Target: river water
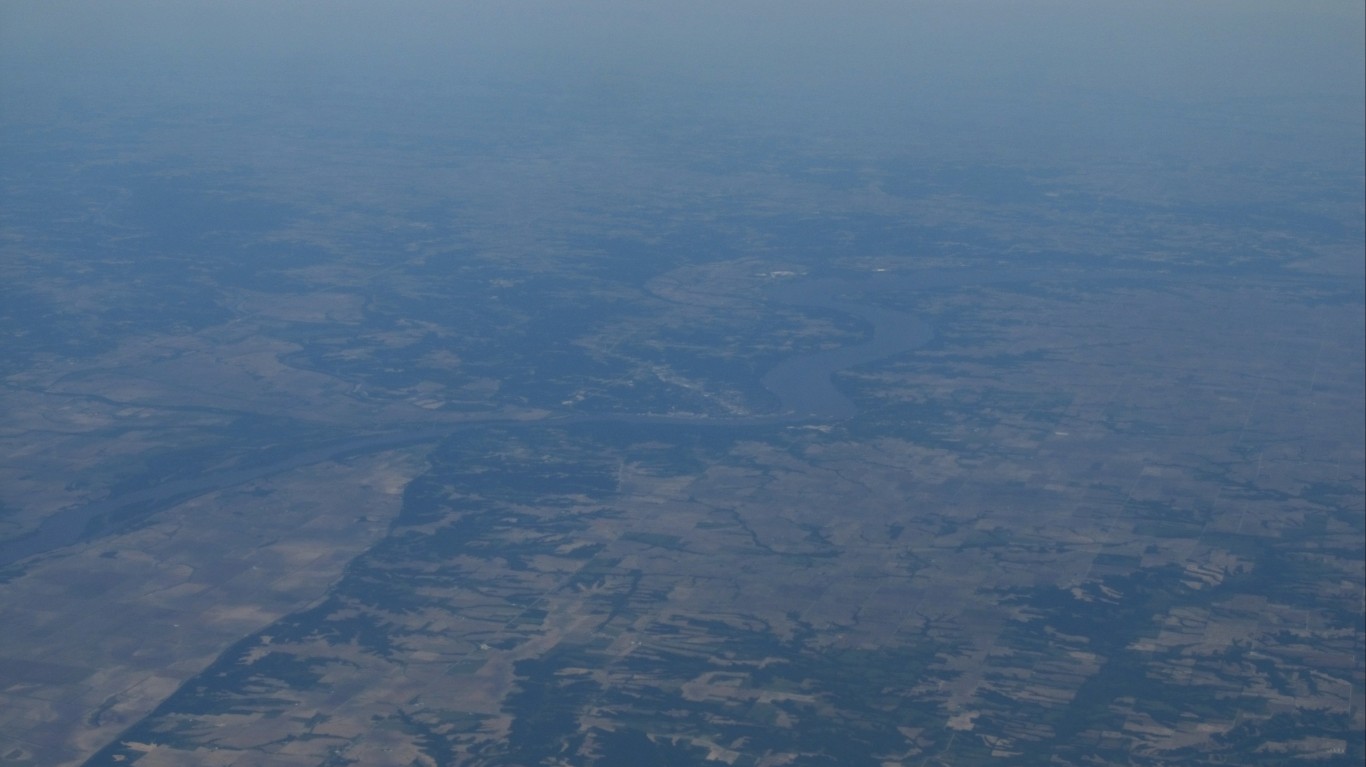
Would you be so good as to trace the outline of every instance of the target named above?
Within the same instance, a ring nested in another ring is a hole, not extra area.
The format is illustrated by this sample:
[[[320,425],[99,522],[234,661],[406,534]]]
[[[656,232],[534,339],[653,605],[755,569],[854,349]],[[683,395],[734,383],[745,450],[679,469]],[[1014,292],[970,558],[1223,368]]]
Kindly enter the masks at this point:
[[[139,517],[206,493],[346,455],[375,452],[415,444],[440,442],[459,430],[489,424],[530,428],[594,422],[608,422],[733,428],[814,420],[843,420],[855,415],[856,406],[833,385],[835,372],[922,347],[933,337],[931,325],[912,315],[837,297],[844,293],[862,294],[897,288],[901,280],[824,279],[782,281],[766,291],[765,298],[776,304],[830,309],[855,316],[872,326],[872,337],[858,344],[796,356],[777,364],[761,381],[781,402],[780,412],[772,415],[711,418],[621,414],[573,414],[533,421],[494,416],[461,425],[359,437],[309,449],[267,465],[222,471],[189,479],[172,481],[85,505],[67,508],[48,516],[33,533],[0,543],[0,568],[98,535],[92,524],[123,511],[124,517]],[[927,287],[923,277],[916,287]]]

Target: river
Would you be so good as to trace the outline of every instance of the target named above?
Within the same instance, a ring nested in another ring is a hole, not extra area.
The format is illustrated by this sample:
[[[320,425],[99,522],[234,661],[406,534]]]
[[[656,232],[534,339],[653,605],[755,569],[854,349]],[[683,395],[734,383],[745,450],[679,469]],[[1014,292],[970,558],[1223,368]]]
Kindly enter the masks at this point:
[[[596,422],[608,422],[733,428],[817,420],[844,420],[856,413],[855,405],[833,385],[835,372],[922,347],[933,337],[931,325],[913,315],[837,298],[842,293],[880,292],[897,288],[903,280],[891,278],[885,280],[824,278],[784,280],[766,291],[765,299],[777,304],[831,309],[860,318],[873,327],[872,337],[858,344],[796,356],[779,363],[762,377],[762,384],[781,400],[780,412],[770,415],[703,418],[644,414],[568,414],[532,421],[494,415],[459,426],[444,426],[384,434],[370,434],[304,450],[292,456],[266,465],[221,471],[189,479],[169,481],[156,486],[83,505],[66,508],[46,517],[33,533],[0,543],[0,568],[99,535],[98,523],[121,511],[125,519],[144,516],[205,493],[237,486],[254,480],[350,454],[367,453],[416,444],[440,442],[460,430],[492,423],[529,428]],[[915,287],[928,286],[922,276]]]

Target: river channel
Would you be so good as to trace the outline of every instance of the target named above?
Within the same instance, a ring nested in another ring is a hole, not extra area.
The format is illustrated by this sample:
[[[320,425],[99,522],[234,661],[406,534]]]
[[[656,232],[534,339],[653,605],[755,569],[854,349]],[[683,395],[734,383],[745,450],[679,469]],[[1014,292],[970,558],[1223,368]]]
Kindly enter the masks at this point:
[[[269,464],[217,472],[185,480],[176,480],[81,506],[66,508],[47,517],[33,533],[0,543],[0,567],[95,537],[105,530],[98,523],[115,518],[140,518],[205,493],[233,487],[261,478],[343,456],[375,452],[408,445],[440,442],[460,430],[491,424],[529,428],[598,422],[692,426],[704,428],[734,428],[811,421],[845,420],[856,413],[855,405],[834,386],[833,375],[839,371],[918,348],[932,339],[932,326],[916,316],[837,297],[844,293],[865,294],[894,288],[900,281],[823,278],[782,280],[765,291],[765,300],[778,305],[832,309],[858,318],[872,326],[872,336],[857,344],[795,356],[776,365],[762,379],[763,385],[781,401],[780,412],[770,415],[707,418],[643,414],[567,414],[533,421],[493,415],[464,424],[358,437],[308,449]],[[922,278],[916,287],[927,287]]]

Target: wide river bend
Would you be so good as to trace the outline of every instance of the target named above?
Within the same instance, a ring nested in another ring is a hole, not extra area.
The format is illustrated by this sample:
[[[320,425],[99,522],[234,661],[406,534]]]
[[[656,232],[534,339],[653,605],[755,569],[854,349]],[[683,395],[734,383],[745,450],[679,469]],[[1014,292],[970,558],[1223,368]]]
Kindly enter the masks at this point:
[[[99,535],[104,528],[98,523],[116,514],[124,520],[140,518],[205,493],[240,485],[257,479],[335,458],[442,440],[463,429],[491,424],[529,428],[596,422],[694,426],[707,428],[740,427],[819,420],[844,420],[856,413],[855,405],[833,385],[835,372],[922,347],[932,338],[932,328],[924,321],[912,315],[837,297],[843,293],[863,294],[895,289],[900,280],[860,280],[827,278],[782,280],[765,291],[765,299],[775,304],[830,309],[858,317],[872,326],[872,336],[858,344],[796,356],[779,363],[762,377],[762,384],[782,402],[779,414],[707,418],[642,414],[573,414],[536,420],[524,420],[494,415],[460,425],[362,436],[307,449],[270,464],[215,472],[184,480],[177,480],[80,506],[66,508],[46,517],[34,532],[0,543],[0,568]],[[922,275],[915,287],[928,287]]]

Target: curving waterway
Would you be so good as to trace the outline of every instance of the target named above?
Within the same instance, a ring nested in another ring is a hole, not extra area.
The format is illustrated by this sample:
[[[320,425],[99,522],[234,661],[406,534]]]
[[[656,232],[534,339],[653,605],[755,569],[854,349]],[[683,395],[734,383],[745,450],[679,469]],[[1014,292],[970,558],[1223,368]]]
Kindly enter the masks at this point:
[[[860,318],[872,326],[873,332],[870,338],[858,344],[792,357],[778,364],[762,378],[763,386],[779,397],[784,411],[793,415],[821,419],[844,420],[856,414],[856,406],[834,386],[833,377],[836,372],[922,347],[933,338],[933,329],[928,323],[912,315],[836,298],[840,292],[850,286],[850,281],[828,279],[803,282],[797,285],[785,286],[771,292],[781,302],[800,306],[827,308]]]
[[[872,336],[859,344],[795,356],[780,363],[763,376],[762,384],[782,402],[779,414],[707,418],[640,414],[571,414],[532,421],[494,415],[459,425],[359,437],[309,449],[266,465],[217,472],[190,479],[165,482],[157,486],[53,513],[29,534],[0,544],[0,567],[99,535],[98,523],[119,513],[126,518],[140,517],[203,494],[343,456],[375,452],[409,445],[442,441],[461,429],[491,424],[529,428],[596,422],[605,422],[733,428],[817,420],[844,420],[856,414],[856,406],[834,386],[833,375],[839,371],[918,348],[932,339],[932,326],[915,316],[838,298],[842,292],[865,293],[879,288],[866,281],[830,278],[777,283],[766,292],[766,299],[777,304],[831,309],[857,317],[872,326]],[[922,279],[917,286],[927,287]]]

